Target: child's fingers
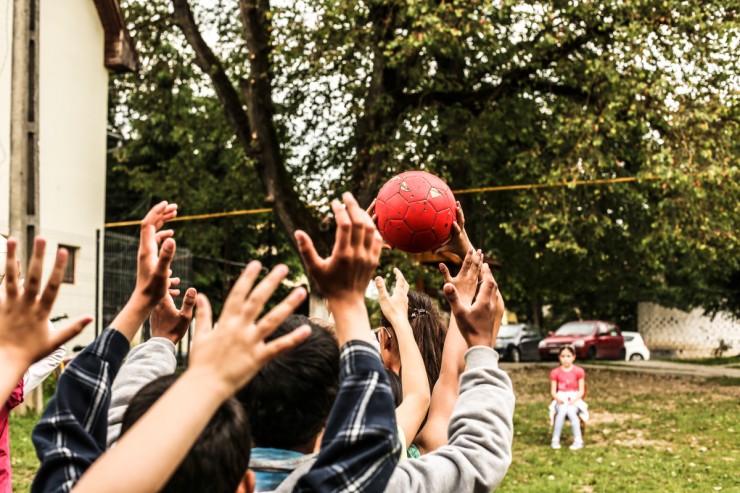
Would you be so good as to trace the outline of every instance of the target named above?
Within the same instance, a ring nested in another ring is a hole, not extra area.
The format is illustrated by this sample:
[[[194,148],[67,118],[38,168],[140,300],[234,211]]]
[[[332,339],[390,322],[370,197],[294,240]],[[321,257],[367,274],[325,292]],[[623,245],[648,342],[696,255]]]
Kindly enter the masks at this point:
[[[270,335],[284,320],[292,314],[295,310],[306,298],[306,290],[303,288],[296,288],[282,301],[274,307],[263,317],[259,321],[256,326],[259,339],[263,339]]]
[[[447,300],[454,315],[456,316],[464,311],[464,308],[459,298],[459,294],[456,289],[454,285],[450,283],[446,283],[443,288],[444,293]]]
[[[496,285],[493,278],[488,264],[484,264],[482,271],[482,282],[475,305],[477,306],[491,304],[495,300],[492,296]]]
[[[340,251],[346,249],[351,244],[352,238],[352,223],[345,206],[337,200],[333,200],[331,204],[337,226],[336,231],[334,251]]]
[[[181,283],[181,279],[178,277],[170,277],[169,282],[169,287],[172,288],[177,286]]]
[[[78,318],[63,328],[50,333],[51,348],[49,348],[49,352],[50,352],[62,345],[80,333],[94,318],[90,316],[83,316]]]
[[[473,258],[475,254],[475,250],[471,248],[470,248],[467,252],[463,260],[462,266],[461,269],[461,273],[467,273],[467,271],[471,269],[473,264]]]
[[[156,221],[154,225],[156,230],[158,230],[167,222],[175,218],[177,214],[177,204],[167,204],[160,214],[156,217]]]
[[[180,296],[181,292],[179,289],[168,289],[170,296],[174,298]]]
[[[297,244],[299,253],[309,273],[318,268],[323,259],[317,253],[310,237],[302,230],[297,230],[294,234]]]
[[[378,295],[379,299],[383,299],[384,300],[389,298],[389,296],[386,288],[385,283],[382,277],[379,276],[374,279],[378,293]]]
[[[366,212],[371,218],[374,216],[374,212],[376,201],[378,199],[373,199],[373,200],[370,205],[366,210]]]
[[[180,310],[180,314],[188,318],[192,318],[193,312],[196,302],[197,290],[191,287],[187,289]]]
[[[223,307],[222,315],[230,317],[238,315],[245,300],[251,291],[261,271],[262,267],[261,263],[256,260],[252,260],[244,269],[229,293]]]
[[[198,294],[196,302],[197,309],[195,313],[195,324],[193,336],[193,341],[196,343],[207,334],[211,332],[213,326],[212,319],[212,311],[210,303],[207,297],[203,294]]]
[[[45,251],[46,243],[43,238],[37,237],[34,242],[34,246],[30,263],[28,269],[27,276],[23,288],[23,296],[27,303],[31,303],[35,302],[36,297],[39,292],[43,267],[43,259]]]
[[[5,277],[3,281],[5,288],[5,294],[7,299],[15,299],[18,295],[18,264],[16,260],[16,254],[17,242],[13,237],[7,239],[7,245],[5,272]]]
[[[457,201],[456,204],[456,221],[459,225],[460,229],[464,228],[465,220],[463,210],[459,201]]]
[[[155,235],[155,240],[157,244],[158,245],[159,245],[166,239],[174,236],[174,230],[169,229],[171,230],[166,230],[158,231]]]
[[[152,207],[140,223],[140,245],[149,247],[152,242],[156,245],[156,234],[158,220],[167,205],[167,201],[163,201]]]
[[[242,303],[241,316],[246,319],[246,323],[251,323],[256,320],[259,315],[263,310],[264,306],[283,280],[287,277],[288,271],[288,267],[283,264],[279,264],[272,269],[268,274],[249,294],[245,302]]]
[[[168,237],[163,244],[156,265],[154,275],[169,279],[168,272],[172,261],[175,255],[176,247],[176,242],[172,239]]]
[[[409,290],[409,286],[405,278],[402,273],[398,268],[394,268],[394,272],[396,280],[394,287],[394,294],[399,293],[403,295],[403,296],[407,296]]]
[[[263,361],[266,362],[295,347],[309,337],[312,331],[308,325],[302,325],[297,328],[288,334],[275,339],[265,344],[263,355]]]
[[[66,249],[60,248],[57,252],[55,264],[49,279],[40,299],[41,308],[47,312],[51,311],[51,309],[56,298],[64,276],[64,272],[68,257],[68,253]]]
[[[440,263],[439,265],[439,269],[443,276],[444,282],[447,283],[452,283],[453,280],[450,274],[448,269],[444,263]]]

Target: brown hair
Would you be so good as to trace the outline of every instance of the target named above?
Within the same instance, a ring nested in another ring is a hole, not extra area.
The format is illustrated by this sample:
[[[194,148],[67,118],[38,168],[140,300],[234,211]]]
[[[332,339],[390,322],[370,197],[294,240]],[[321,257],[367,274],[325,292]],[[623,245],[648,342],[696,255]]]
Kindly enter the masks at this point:
[[[446,332],[446,326],[443,318],[432,298],[427,294],[416,291],[408,291],[408,318],[413,331],[414,337],[424,362],[431,391],[439,376],[442,358],[442,353]],[[381,325],[385,327],[393,327],[384,315],[381,320]]]
[[[574,357],[576,356],[576,352],[574,346],[567,344],[566,344],[559,349],[558,356],[565,350],[569,350]]]

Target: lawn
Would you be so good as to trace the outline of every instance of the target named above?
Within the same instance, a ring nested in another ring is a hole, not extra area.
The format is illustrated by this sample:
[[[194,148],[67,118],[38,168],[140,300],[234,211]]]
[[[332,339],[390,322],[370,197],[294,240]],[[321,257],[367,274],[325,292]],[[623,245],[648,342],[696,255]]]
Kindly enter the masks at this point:
[[[517,400],[515,422],[514,461],[498,492],[620,492],[740,492],[740,401],[740,387],[700,379],[617,371],[607,368],[587,371],[588,400],[592,414],[586,434],[586,449],[574,452],[565,447],[556,451],[549,448],[550,432],[547,417],[549,368],[544,365],[506,365],[514,383]],[[11,415],[11,448],[15,493],[28,491],[34,472],[38,466],[29,435],[37,417]],[[563,444],[570,443],[570,429],[565,425]]]

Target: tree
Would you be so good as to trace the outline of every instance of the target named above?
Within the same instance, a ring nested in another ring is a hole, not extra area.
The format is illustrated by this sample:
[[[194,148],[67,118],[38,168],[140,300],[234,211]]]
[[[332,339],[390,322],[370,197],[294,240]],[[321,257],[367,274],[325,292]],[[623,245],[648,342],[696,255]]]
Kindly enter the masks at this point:
[[[132,0],[128,6],[134,30],[152,28],[153,36],[136,36],[158,53],[164,35],[177,50],[162,73],[191,72],[183,84],[207,101],[212,118],[220,108],[233,149],[238,147],[246,164],[237,168],[250,187],[259,179],[265,202],[270,203],[289,242],[296,227],[307,230],[325,253],[331,246],[313,202],[349,188],[367,205],[383,181],[400,170],[424,167],[447,179],[455,189],[502,184],[550,183],[638,176],[638,184],[540,189],[464,199],[471,225],[480,225],[476,234],[504,265],[502,276],[518,304],[539,314],[542,304],[555,304],[563,312],[577,308],[580,313],[616,317],[625,303],[654,298],[676,306],[739,310],[735,285],[740,267],[737,252],[739,58],[737,13],[719,1],[678,3],[648,0],[597,2],[484,2],[472,0],[320,0],[316,2],[251,0],[223,1],[213,6],[181,0],[140,3]],[[127,94],[150,91],[152,87],[129,88]]]

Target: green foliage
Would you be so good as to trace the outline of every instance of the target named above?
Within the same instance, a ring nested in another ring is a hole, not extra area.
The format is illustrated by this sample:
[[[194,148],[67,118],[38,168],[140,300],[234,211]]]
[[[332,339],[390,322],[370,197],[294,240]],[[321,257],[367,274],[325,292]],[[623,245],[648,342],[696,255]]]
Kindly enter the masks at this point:
[[[504,267],[498,275],[509,309],[535,319],[544,304],[552,307],[551,325],[574,317],[612,319],[626,329],[635,328],[635,302],[648,300],[682,308],[701,307],[740,313],[740,258],[737,238],[740,196],[740,38],[737,14],[722,2],[644,0],[595,2],[320,0],[283,2],[269,9],[271,73],[275,133],[280,138],[283,165],[305,202],[322,202],[346,188],[367,199],[385,179],[402,170],[423,168],[442,176],[456,189],[513,184],[541,184],[637,177],[637,183],[531,189],[461,197],[474,243],[494,255]],[[168,2],[131,0],[124,5],[144,61],[141,72],[115,82],[116,116],[129,135],[114,172],[142,197],[165,197],[182,202],[185,214],[264,206],[255,166],[238,145],[209,80],[193,66],[193,52],[171,23]],[[249,61],[236,1],[193,2],[196,18],[235,86],[248,71]],[[234,219],[188,225],[187,245],[210,256],[241,260],[265,249],[262,218],[230,227]],[[284,238],[276,245],[278,258],[294,258]]]

